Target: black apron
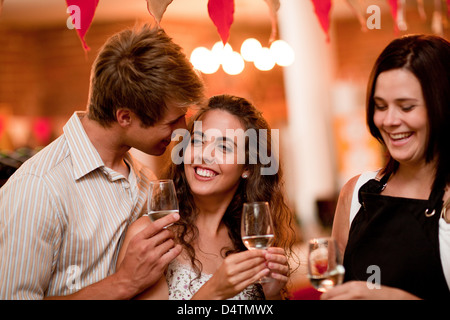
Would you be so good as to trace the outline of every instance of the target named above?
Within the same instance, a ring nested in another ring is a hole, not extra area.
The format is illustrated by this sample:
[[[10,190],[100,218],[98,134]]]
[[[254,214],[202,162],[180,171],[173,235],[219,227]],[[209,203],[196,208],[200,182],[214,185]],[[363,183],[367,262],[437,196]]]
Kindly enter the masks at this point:
[[[351,225],[348,241],[344,256],[345,277],[343,281],[357,280],[366,281],[374,274],[374,270],[379,270],[380,284],[401,289],[424,299],[450,299],[450,292],[443,271],[439,250],[439,222],[444,190],[432,191],[428,200],[410,199],[379,195],[389,177],[385,176],[379,181],[374,179],[370,180],[361,187],[358,194],[361,207]],[[379,268],[374,269],[371,265]]]

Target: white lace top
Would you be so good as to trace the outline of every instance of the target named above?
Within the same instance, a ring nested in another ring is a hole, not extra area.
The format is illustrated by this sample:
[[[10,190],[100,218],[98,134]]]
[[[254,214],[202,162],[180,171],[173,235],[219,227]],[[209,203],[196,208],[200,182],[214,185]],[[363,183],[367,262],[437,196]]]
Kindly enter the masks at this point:
[[[166,280],[168,284],[169,294],[169,300],[189,300],[200,288],[203,285],[212,277],[212,274],[201,273],[200,278],[197,279],[196,273],[191,266],[181,263],[175,259],[169,264],[166,276]],[[264,300],[264,295],[261,287],[257,285],[251,285],[229,300]]]

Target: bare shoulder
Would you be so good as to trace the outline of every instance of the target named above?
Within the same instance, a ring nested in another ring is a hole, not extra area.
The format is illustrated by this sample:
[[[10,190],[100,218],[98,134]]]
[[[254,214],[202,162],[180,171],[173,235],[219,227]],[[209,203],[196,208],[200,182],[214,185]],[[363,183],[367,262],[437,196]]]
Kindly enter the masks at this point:
[[[354,177],[347,181],[341,189],[339,196],[336,212],[336,214],[339,214],[339,218],[346,218],[348,222],[353,194],[355,186],[360,176],[361,175],[358,175]]]
[[[354,189],[357,182],[360,176],[361,175],[356,175],[358,176],[355,176],[346,182],[342,188],[340,194],[340,198],[342,198],[346,200],[347,201],[351,201],[353,194]]]
[[[354,188],[360,176],[361,175],[357,175],[349,180],[341,189],[335,213],[333,224],[332,235],[337,241],[342,252],[344,251],[347,243],[349,230],[349,223],[350,211]]]

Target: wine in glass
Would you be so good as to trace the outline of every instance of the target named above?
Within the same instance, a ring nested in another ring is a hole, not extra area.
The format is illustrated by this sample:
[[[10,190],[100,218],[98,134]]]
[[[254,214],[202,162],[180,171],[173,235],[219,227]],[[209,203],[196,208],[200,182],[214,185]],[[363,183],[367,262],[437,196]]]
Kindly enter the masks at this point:
[[[148,215],[151,220],[154,221],[172,213],[178,213],[179,209],[177,197],[175,187],[173,181],[169,179],[164,179],[162,180],[158,180],[150,181],[147,208],[148,206]]]
[[[270,210],[268,202],[253,202],[249,203],[244,203],[241,224],[241,235],[244,245],[250,250],[264,250],[271,246],[274,240],[274,229]],[[270,278],[265,277],[260,280],[262,283],[270,281]]]
[[[334,238],[329,237],[327,238],[314,238],[309,241],[308,268],[308,277],[313,287],[321,292],[325,292],[333,287],[342,283],[343,281],[345,271],[337,244]]]

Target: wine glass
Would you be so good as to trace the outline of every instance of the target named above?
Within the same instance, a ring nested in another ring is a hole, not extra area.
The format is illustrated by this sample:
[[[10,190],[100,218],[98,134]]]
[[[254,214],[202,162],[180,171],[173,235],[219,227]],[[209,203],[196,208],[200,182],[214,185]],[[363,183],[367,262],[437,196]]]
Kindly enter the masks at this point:
[[[169,179],[164,179],[162,180],[158,180],[150,181],[147,206],[148,208],[148,215],[151,220],[154,221],[163,217],[170,214],[179,212],[179,207],[175,187],[173,181]]]
[[[324,238],[314,238],[309,241],[308,268],[308,277],[313,287],[321,292],[325,292],[333,287],[342,283],[343,281],[345,271],[337,244],[334,238],[330,237]]]
[[[241,235],[244,245],[250,250],[264,250],[271,246],[274,240],[274,229],[270,210],[268,202],[253,202],[249,203],[244,203],[241,224]],[[259,282],[264,283],[271,281],[271,278],[263,277]]]

